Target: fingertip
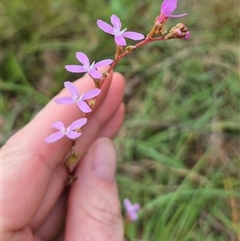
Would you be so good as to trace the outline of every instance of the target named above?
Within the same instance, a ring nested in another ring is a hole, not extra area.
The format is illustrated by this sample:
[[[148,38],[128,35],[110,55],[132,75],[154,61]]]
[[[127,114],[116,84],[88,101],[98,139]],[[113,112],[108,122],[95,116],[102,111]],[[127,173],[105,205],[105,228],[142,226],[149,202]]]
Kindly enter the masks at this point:
[[[109,138],[102,138],[98,140],[94,146],[93,154],[94,152],[93,160],[93,170],[96,176],[101,179],[101,180],[106,181],[113,183],[115,182],[116,161],[116,159],[115,148]]]
[[[124,89],[125,86],[125,80],[124,76],[120,73],[118,72],[114,72],[113,75],[113,79],[116,83],[117,82],[121,84]]]
[[[69,212],[68,213],[66,229],[66,240],[76,241],[81,237],[81,240],[87,240],[89,239],[101,241],[110,241],[114,240],[118,241],[123,240],[123,233],[122,220],[118,195],[117,186],[115,181],[116,161],[116,156],[114,147],[111,141],[107,138],[101,138],[94,142],[86,155],[82,160],[80,164],[77,168],[76,173],[79,179],[75,182],[71,188],[68,207]]]

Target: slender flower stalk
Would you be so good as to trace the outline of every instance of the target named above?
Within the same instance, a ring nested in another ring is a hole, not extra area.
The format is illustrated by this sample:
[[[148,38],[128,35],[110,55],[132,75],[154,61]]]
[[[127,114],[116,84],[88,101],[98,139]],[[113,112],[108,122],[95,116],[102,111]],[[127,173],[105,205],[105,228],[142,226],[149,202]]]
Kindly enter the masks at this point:
[[[140,33],[129,31],[125,31],[128,29],[126,28],[122,30],[121,29],[122,25],[120,20],[117,16],[113,14],[111,17],[111,22],[113,26],[112,26],[105,22],[101,20],[97,20],[97,24],[100,29],[109,34],[114,35],[114,39],[116,44],[120,46],[126,46],[127,44],[125,38],[128,38],[134,40],[140,40],[144,38],[144,35]]]
[[[85,101],[93,98],[99,95],[101,91],[100,89],[96,88],[88,91],[80,95],[79,94],[77,87],[70,82],[68,81],[63,83],[65,84],[64,85],[70,93],[72,97],[68,96],[62,97],[55,99],[55,102],[58,104],[69,104],[76,103],[80,110],[84,113],[88,113],[92,111],[92,110],[89,106]]]
[[[67,71],[75,73],[83,73],[87,72],[93,79],[101,79],[102,75],[97,69],[97,68],[102,67],[104,67],[109,65],[114,61],[110,59],[103,60],[98,62],[90,64],[89,57],[88,59],[87,55],[82,52],[77,52],[76,55],[76,57],[78,60],[82,65],[66,65],[65,67]]]

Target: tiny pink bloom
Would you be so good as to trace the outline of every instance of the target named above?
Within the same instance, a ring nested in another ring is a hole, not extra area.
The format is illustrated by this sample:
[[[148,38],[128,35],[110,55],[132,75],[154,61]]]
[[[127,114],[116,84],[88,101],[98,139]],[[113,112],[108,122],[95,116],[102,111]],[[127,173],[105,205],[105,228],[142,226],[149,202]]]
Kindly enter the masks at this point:
[[[125,38],[128,38],[134,40],[140,40],[144,38],[144,35],[140,33],[129,31],[125,31],[128,29],[126,28],[122,30],[121,29],[122,25],[120,20],[117,16],[113,14],[111,17],[111,20],[112,26],[105,22],[101,20],[97,20],[97,24],[100,29],[109,34],[114,35],[115,43],[120,46],[126,46],[127,44]]]
[[[138,219],[138,215],[137,213],[140,209],[140,205],[138,203],[132,204],[129,199],[124,199],[124,206],[126,210],[126,214],[128,218],[132,221],[136,221]]]
[[[110,59],[103,60],[96,63],[94,61],[91,65],[87,55],[82,52],[77,52],[76,55],[76,57],[82,65],[66,65],[65,67],[67,71],[75,73],[83,73],[87,72],[92,78],[99,79],[102,77],[102,73],[100,73],[97,69],[97,68],[107,66],[109,65],[114,61]]]
[[[183,40],[188,40],[191,36],[191,35],[190,31],[187,31],[185,37],[184,36]]]
[[[66,128],[62,122],[60,121],[55,122],[52,126],[53,127],[60,130],[48,136],[45,140],[46,143],[51,143],[56,141],[60,139],[64,136],[66,135],[67,137],[71,139],[75,139],[81,136],[83,134],[76,131],[76,130],[80,128],[87,123],[87,118],[82,118],[73,122],[70,126]]]
[[[172,15],[172,14],[175,10],[177,8],[178,0],[164,0],[161,6],[160,10],[160,14],[157,21],[161,23],[165,21],[169,18],[177,18],[182,17],[188,14],[186,13],[178,15]]]
[[[99,95],[101,91],[100,89],[96,88],[88,91],[80,95],[79,94],[77,87],[70,82],[68,82],[70,81],[64,82],[64,85],[70,93],[72,97],[68,96],[57,98],[54,101],[58,104],[69,104],[76,103],[81,111],[84,113],[88,113],[92,111],[92,110],[89,106],[85,101],[86,100],[91,99]]]

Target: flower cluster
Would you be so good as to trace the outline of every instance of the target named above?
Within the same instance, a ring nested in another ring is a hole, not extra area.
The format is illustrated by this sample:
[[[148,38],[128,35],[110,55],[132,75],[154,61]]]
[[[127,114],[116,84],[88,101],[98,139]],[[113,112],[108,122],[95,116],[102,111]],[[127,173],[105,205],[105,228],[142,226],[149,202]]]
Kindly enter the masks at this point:
[[[76,103],[80,110],[85,114],[91,112],[92,110],[91,106],[86,101],[92,99],[96,97],[101,93],[101,89],[97,88],[88,91],[80,95],[77,87],[67,80],[64,84],[65,87],[69,92],[71,96],[66,96],[55,99],[55,102],[60,105],[65,104],[71,104]],[[90,63],[89,59],[85,53],[81,52],[77,52],[76,55],[77,60],[82,64],[78,65],[66,65],[65,68],[68,71],[74,73],[88,73],[93,80],[98,81],[103,77],[103,73],[101,73],[97,68],[108,66],[113,63],[113,59],[107,59],[96,62]],[[101,20],[97,20],[97,26],[105,32],[114,35],[116,44],[120,46],[126,46],[126,42],[125,37],[133,40],[140,40],[144,38],[144,35],[139,33],[134,32],[126,31],[128,29],[121,30],[121,21],[116,15],[112,15],[111,20],[113,27],[107,23]],[[45,142],[49,143],[54,142],[60,139],[64,136],[66,136],[71,139],[76,139],[82,135],[80,128],[87,123],[87,118],[82,118],[73,122],[67,129],[61,121],[56,122],[51,126],[59,130],[58,132],[52,134],[45,139]]]
[[[88,73],[93,80],[96,88],[87,91],[83,93],[79,93],[79,91],[75,85],[68,81],[64,82],[64,85],[70,94],[70,96],[64,96],[55,99],[55,103],[60,105],[67,104],[76,104],[84,117],[75,121],[67,127],[60,121],[56,122],[51,126],[58,130],[58,131],[48,136],[45,140],[48,144],[54,142],[65,136],[71,139],[76,139],[82,135],[81,129],[87,122],[87,114],[91,112],[94,106],[97,97],[101,92],[101,87],[108,74],[116,65],[120,59],[130,53],[135,49],[148,43],[154,41],[166,40],[175,38],[184,39],[190,38],[190,33],[184,24],[179,24],[174,27],[166,34],[164,24],[169,18],[177,18],[185,16],[187,13],[176,15],[172,14],[177,7],[178,0],[164,0],[160,9],[160,13],[156,18],[152,29],[145,37],[143,34],[131,31],[127,31],[127,28],[122,29],[122,23],[118,16],[112,14],[110,20],[112,25],[100,19],[96,22],[98,27],[107,34],[113,35],[116,46],[116,50],[115,59],[106,59],[91,63],[87,55],[82,52],[77,52],[76,57],[80,64],[74,65],[66,65],[65,69],[70,72],[75,73]],[[125,200],[124,204],[128,212],[129,219],[136,219],[136,212],[139,206],[131,204],[129,200]],[[128,47],[126,39],[137,41],[142,41],[134,45],[129,45]],[[105,67],[109,66],[108,71],[104,73],[99,71],[99,67]],[[163,36],[153,38],[153,36],[160,34]]]

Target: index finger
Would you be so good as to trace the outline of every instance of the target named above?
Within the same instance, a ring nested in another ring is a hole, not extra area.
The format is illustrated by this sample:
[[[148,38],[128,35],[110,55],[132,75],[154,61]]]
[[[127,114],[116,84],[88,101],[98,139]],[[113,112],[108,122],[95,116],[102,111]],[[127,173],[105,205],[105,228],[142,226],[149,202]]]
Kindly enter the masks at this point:
[[[56,173],[55,177],[58,181],[55,186],[55,196],[59,195],[59,191],[64,187],[64,179],[68,175],[63,173],[64,167],[61,163],[64,157],[69,150],[72,142],[65,137],[56,143],[48,144],[43,141],[52,131],[50,127],[55,121],[60,120],[69,125],[73,120],[83,117],[77,106],[73,105],[61,106],[57,106],[52,100],[31,122],[11,138],[2,149],[3,155],[3,184],[2,182],[4,197],[4,215],[6,222],[5,226],[11,226],[12,229],[19,229],[26,225],[33,217],[43,201],[44,196],[48,187],[52,174],[59,165],[63,167],[56,170],[62,170]],[[115,88],[109,88],[112,76],[109,76],[104,83],[101,94],[97,99],[97,103],[95,111],[100,107],[105,98],[112,89],[116,93],[116,87],[121,86],[118,95],[123,95],[123,78],[118,76],[114,84]],[[75,83],[80,91],[84,92],[94,87],[94,84],[88,76],[85,76]],[[21,224],[15,219],[16,209],[18,214],[22,217]],[[57,97],[67,94],[65,89]],[[117,102],[114,108],[120,104]],[[15,207],[13,212],[12,206]],[[117,101],[119,102],[119,97]]]

